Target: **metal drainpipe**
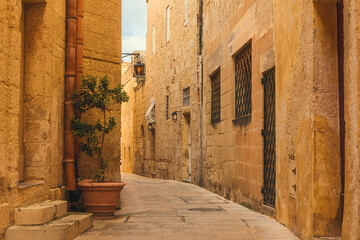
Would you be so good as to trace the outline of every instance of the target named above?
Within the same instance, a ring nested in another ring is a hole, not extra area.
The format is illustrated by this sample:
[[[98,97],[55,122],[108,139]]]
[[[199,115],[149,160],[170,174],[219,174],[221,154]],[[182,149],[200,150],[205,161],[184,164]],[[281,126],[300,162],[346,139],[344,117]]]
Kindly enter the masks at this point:
[[[83,20],[83,0],[77,0],[77,21],[76,42],[76,90],[80,90],[81,77],[83,73]],[[75,137],[75,166],[77,163],[77,159],[79,158],[80,150],[81,140],[79,137]],[[81,117],[78,115],[77,113],[77,117]]]
[[[71,120],[75,113],[75,109],[70,97],[76,87],[76,53],[77,19],[77,15],[76,0],[67,0],[66,27],[66,46],[65,87],[65,157],[64,161],[66,176],[66,187],[68,191],[72,191],[76,190],[75,173],[75,138],[72,132],[71,127]]]

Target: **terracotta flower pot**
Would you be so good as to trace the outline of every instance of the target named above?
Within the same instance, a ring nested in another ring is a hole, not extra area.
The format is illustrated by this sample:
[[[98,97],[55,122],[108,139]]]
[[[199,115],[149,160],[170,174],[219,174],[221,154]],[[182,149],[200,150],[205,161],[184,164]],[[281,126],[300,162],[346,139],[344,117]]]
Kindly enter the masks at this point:
[[[114,212],[117,206],[118,206],[118,202],[120,198],[120,193],[126,183],[120,182],[98,182],[88,179],[80,181],[77,185],[80,189],[82,193],[83,204],[86,212],[92,212],[95,219],[109,219],[114,218]]]

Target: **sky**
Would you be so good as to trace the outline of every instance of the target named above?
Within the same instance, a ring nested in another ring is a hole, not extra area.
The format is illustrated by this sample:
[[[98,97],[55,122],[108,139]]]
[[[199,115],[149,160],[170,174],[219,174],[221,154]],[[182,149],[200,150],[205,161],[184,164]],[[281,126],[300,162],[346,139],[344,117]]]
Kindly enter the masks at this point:
[[[146,42],[147,20],[147,5],[145,0],[122,0],[122,53],[130,53],[137,50],[146,50]],[[125,62],[130,62],[130,57],[122,59]]]

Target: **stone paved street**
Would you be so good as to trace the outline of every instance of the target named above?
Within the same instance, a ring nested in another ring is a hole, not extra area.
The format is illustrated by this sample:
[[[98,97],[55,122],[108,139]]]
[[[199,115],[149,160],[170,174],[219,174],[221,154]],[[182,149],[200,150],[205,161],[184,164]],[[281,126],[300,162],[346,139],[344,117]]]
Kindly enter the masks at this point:
[[[254,212],[240,205],[231,202],[198,186],[180,182],[145,178],[134,175],[123,174],[123,181],[128,183],[121,195],[122,210],[116,212],[116,218],[112,220],[94,220],[94,227],[75,240],[93,240],[98,239],[109,240],[122,239],[126,240],[139,239],[143,240],[158,239],[192,239],[201,240],[205,239],[248,240],[266,240],[270,239],[285,240],[297,239],[292,233],[283,226],[269,217]]]

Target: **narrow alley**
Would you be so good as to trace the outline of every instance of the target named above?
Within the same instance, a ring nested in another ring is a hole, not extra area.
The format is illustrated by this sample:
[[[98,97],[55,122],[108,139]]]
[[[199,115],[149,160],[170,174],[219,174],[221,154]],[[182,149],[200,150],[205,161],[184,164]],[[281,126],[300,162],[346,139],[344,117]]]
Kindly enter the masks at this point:
[[[285,240],[298,239],[292,233],[279,223],[269,217],[254,212],[242,206],[229,201],[196,185],[174,181],[147,178],[129,174],[122,174],[122,180],[128,184],[121,194],[122,210],[115,212],[116,218],[112,220],[94,220],[94,226],[75,240],[93,240],[97,239],[108,240],[122,239],[126,240],[139,239],[144,240],[157,239],[203,239],[250,240],[254,239],[261,240],[270,239]]]

